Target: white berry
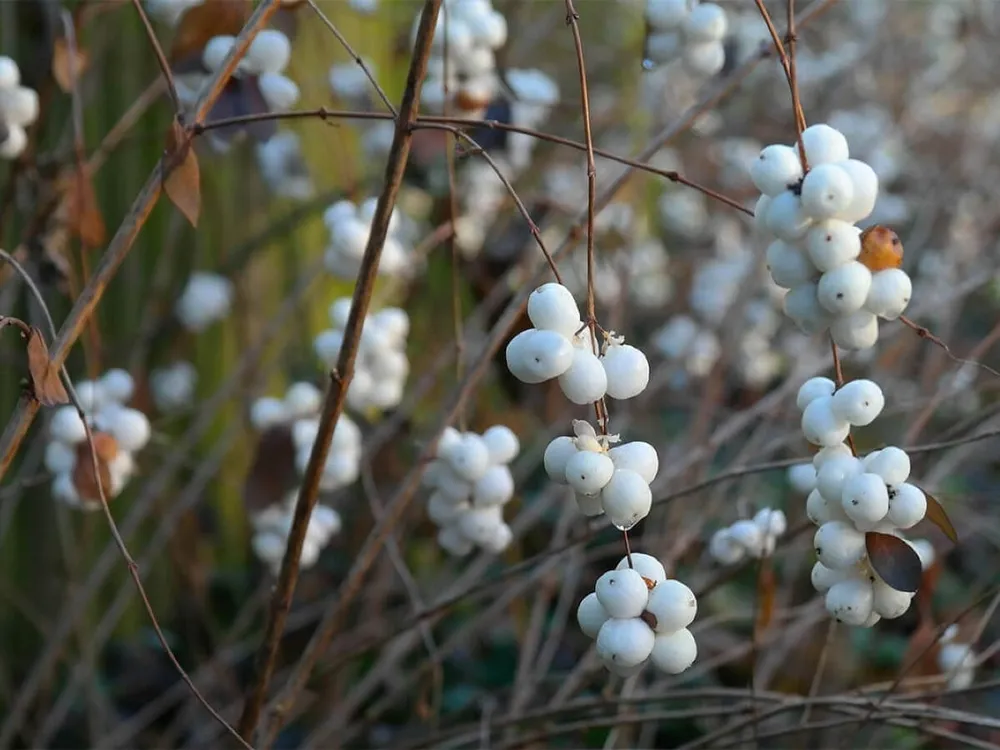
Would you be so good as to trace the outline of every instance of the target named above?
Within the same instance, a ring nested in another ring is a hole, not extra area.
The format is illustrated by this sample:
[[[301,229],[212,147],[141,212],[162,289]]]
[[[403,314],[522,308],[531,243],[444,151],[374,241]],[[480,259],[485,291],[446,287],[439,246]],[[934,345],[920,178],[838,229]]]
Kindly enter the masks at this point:
[[[579,451],[570,457],[566,464],[565,477],[568,484],[581,494],[588,495],[596,495],[609,483],[615,470],[613,462],[606,454],[590,451]]]
[[[879,451],[866,462],[866,470],[881,477],[885,484],[892,486],[896,486],[905,482],[910,474],[911,466],[908,454],[903,450],[894,446],[889,446]]]
[[[641,441],[633,441],[615,446],[608,451],[608,455],[612,460],[616,469],[627,469],[638,473],[650,485],[653,481],[658,471],[659,465],[658,456],[654,447],[648,443]]]
[[[861,248],[860,229],[853,224],[836,219],[828,219],[815,223],[806,234],[805,244],[808,255],[813,264],[822,272],[830,271],[858,257]]]
[[[664,567],[661,562],[654,557],[644,553],[633,552],[630,557],[626,556],[616,565],[616,570],[620,570],[632,567],[642,576],[658,584],[666,579],[666,572]]]
[[[648,384],[650,371],[647,358],[639,349],[627,344],[610,344],[601,359],[602,364],[607,375],[607,395],[615,399],[622,400],[631,398],[642,392]]]
[[[554,331],[567,338],[572,338],[582,325],[578,306],[571,292],[564,285],[552,282],[544,284],[532,291],[528,298],[527,309],[528,317],[536,329]]]
[[[917,486],[904,482],[890,488],[889,493],[889,503],[888,518],[891,523],[899,528],[908,529],[920,522],[926,516],[927,502],[924,492]]]
[[[693,635],[685,628],[669,634],[660,634],[655,637],[653,646],[649,658],[658,669],[669,674],[680,674],[693,664],[697,656],[697,646]]]
[[[849,157],[849,147],[845,136],[839,131],[826,124],[816,124],[805,129],[802,133],[802,141],[809,165],[812,168],[825,164],[846,161]]]
[[[601,628],[610,617],[598,598],[596,593],[592,592],[585,597],[578,606],[577,613],[577,620],[582,631],[591,638],[596,638]]]
[[[910,278],[902,269],[890,268],[878,272],[872,275],[872,282],[864,306],[867,311],[886,320],[895,320],[904,312],[909,303],[912,293],[912,283]]]
[[[691,589],[681,582],[673,579],[669,579],[658,583],[649,593],[646,608],[656,619],[656,624],[654,629],[656,633],[670,633],[686,627],[692,623],[697,613],[697,600]]]
[[[803,410],[813,401],[821,397],[828,397],[833,395],[836,389],[836,385],[834,381],[828,378],[822,377],[813,377],[804,382],[797,392],[796,404],[799,409]]]
[[[902,592],[894,589],[877,577],[872,584],[873,594],[873,609],[881,617],[887,619],[894,619],[900,617],[908,611],[914,595],[909,592]]]
[[[648,515],[652,504],[652,495],[648,483],[636,472],[627,469],[615,470],[601,492],[601,501],[605,512],[609,517],[613,525],[620,529],[628,530]],[[568,477],[571,470],[567,468]]]
[[[766,146],[761,152],[758,157],[750,166],[750,177],[756,187],[766,196],[776,196],[798,182],[803,175],[801,162],[797,150],[791,147],[780,144]]]
[[[654,634],[647,624],[638,618],[620,619],[613,618],[606,621],[599,631],[596,641],[596,650],[599,657],[606,663],[626,668],[639,666],[649,658],[654,646]]]
[[[567,484],[566,467],[568,462],[578,451],[573,437],[567,436],[558,436],[551,441],[546,448],[543,458],[543,464],[546,472],[551,480],[561,484]]]
[[[581,347],[574,347],[572,365],[558,379],[560,387],[565,396],[572,402],[579,405],[594,403],[603,398],[608,389],[608,378],[601,360],[591,350]]]
[[[830,446],[842,443],[850,432],[850,424],[838,418],[832,410],[832,397],[824,396],[810,402],[803,412],[801,422],[801,428],[807,440],[815,445]]]
[[[646,583],[641,575],[633,569],[625,569],[609,571],[599,577],[595,586],[595,592],[599,601],[610,617],[619,618],[630,618],[639,617],[646,608],[649,597],[649,590]]]
[[[846,514],[857,523],[865,525],[872,525],[883,519],[888,512],[889,506],[888,490],[882,478],[875,474],[869,473],[861,473],[849,478],[844,482],[842,503]]]
[[[885,399],[882,390],[875,382],[865,379],[859,379],[848,382],[833,395],[832,408],[835,415],[855,426],[866,426],[870,424],[878,417],[885,405]]]
[[[850,523],[842,521],[831,521],[820,526],[814,536],[814,546],[818,559],[827,567],[834,570],[844,570],[856,564],[866,556],[865,536]]]
[[[828,612],[845,624],[857,626],[864,624],[873,613],[873,589],[868,580],[852,578],[834,584],[827,592],[825,601]]]
[[[878,321],[876,317],[865,310],[858,310],[846,316],[835,319],[830,326],[830,333],[837,346],[847,350],[859,350],[871,348],[878,341]]]
[[[867,298],[872,281],[872,275],[868,268],[858,261],[850,261],[823,274],[817,285],[817,298],[821,305],[828,311],[836,315],[846,315],[861,309]]]
[[[776,240],[768,246],[765,254],[767,267],[775,284],[785,288],[790,288],[796,285],[813,280],[815,276],[815,269],[809,260],[799,248],[782,240]]]
[[[568,339],[557,332],[544,330],[530,329],[520,333],[511,340],[506,349],[506,359],[508,367],[513,375],[523,382],[531,384],[536,384],[559,376],[568,370],[573,361],[574,348]]]

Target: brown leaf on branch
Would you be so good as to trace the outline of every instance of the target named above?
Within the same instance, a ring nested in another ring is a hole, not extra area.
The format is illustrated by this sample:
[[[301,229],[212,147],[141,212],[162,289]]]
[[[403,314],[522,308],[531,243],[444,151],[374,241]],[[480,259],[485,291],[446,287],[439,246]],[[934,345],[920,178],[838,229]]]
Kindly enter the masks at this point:
[[[86,51],[77,47],[73,56],[66,39],[61,37],[56,40],[53,47],[52,72],[53,78],[63,92],[68,93],[72,91],[76,83],[88,67],[89,63],[89,57]]]
[[[295,446],[291,431],[288,426],[279,425],[270,428],[262,433],[258,442],[254,458],[244,483],[244,499],[246,507],[251,516],[276,503],[280,502],[296,483]]]
[[[923,575],[922,567],[919,556],[907,542],[897,536],[875,532],[868,532],[865,536],[866,548],[873,569],[886,584],[897,591],[914,593],[918,591]]]
[[[71,233],[79,238],[84,245],[91,248],[102,247],[106,240],[106,228],[98,203],[91,173],[82,165],[68,176],[63,178],[62,187],[65,197],[66,221]]]
[[[118,455],[118,444],[110,434],[99,432],[92,432],[94,452],[97,458],[98,473],[96,475],[90,445],[87,441],[79,443],[76,450],[76,459],[73,475],[73,484],[81,500],[96,503],[100,503],[100,488],[103,489],[105,497],[110,499],[111,491],[111,481],[109,463]],[[98,475],[100,479],[100,487],[98,487]]]
[[[200,213],[200,172],[197,156],[184,129],[175,117],[168,134],[166,156],[164,162],[164,171],[163,188],[169,199],[193,226],[197,226]]]
[[[37,327],[31,327],[27,343],[27,351],[29,378],[33,397],[41,404],[47,406],[52,406],[69,402],[69,396],[59,376],[59,368],[55,366],[51,359],[43,335]]]
[[[927,503],[925,518],[929,521],[937,526],[948,538],[954,544],[958,544],[958,535],[943,506],[931,493],[927,492],[925,488],[920,488],[924,493]]]
[[[201,4],[193,6],[184,13],[179,22],[170,50],[170,62],[174,63],[196,55],[199,59],[207,42],[214,37],[223,35],[234,36],[238,35],[251,15],[252,7],[248,0],[207,0]]]

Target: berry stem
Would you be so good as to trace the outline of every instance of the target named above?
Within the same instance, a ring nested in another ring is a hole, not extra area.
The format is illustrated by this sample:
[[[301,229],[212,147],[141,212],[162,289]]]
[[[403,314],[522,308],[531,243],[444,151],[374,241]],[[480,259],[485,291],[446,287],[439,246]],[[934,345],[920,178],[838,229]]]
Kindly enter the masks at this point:
[[[831,347],[835,377],[835,382],[838,389],[845,385],[845,380],[838,348],[831,334],[829,338]],[[852,434],[848,433],[847,442],[851,450],[853,456],[857,457],[857,452]]]

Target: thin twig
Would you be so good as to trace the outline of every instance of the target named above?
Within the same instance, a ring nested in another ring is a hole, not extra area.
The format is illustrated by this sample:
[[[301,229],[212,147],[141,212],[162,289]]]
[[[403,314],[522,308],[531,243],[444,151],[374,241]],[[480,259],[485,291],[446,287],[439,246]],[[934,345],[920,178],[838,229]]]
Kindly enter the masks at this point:
[[[181,106],[171,68],[153,27],[142,4],[142,0],[132,0],[133,5],[139,15],[145,29],[148,39],[156,57],[157,61],[166,84],[173,108],[175,114],[181,111]]]

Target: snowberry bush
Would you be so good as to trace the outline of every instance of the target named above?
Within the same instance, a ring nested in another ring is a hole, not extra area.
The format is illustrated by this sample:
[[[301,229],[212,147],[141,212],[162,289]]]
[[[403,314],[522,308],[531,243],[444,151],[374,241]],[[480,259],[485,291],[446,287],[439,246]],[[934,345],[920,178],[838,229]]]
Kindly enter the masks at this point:
[[[298,494],[292,491],[281,503],[269,506],[251,518],[254,531],[251,541],[252,550],[259,560],[268,567],[273,575],[278,575],[286,549]],[[340,516],[334,509],[322,504],[317,504],[314,508],[308,525],[299,563],[302,569],[307,569],[315,565],[322,550],[341,529],[342,525]]]
[[[516,435],[505,425],[494,425],[481,434],[459,431],[449,426],[438,441],[435,460],[427,467],[423,481],[432,491],[427,504],[428,517],[439,527],[438,541],[442,548],[451,555],[464,556],[477,547],[495,553],[502,552],[512,541],[512,531],[503,519],[503,508],[515,495],[514,480],[508,465],[518,454],[520,445]]]
[[[229,314],[233,297],[233,283],[225,277],[215,273],[199,271],[192,274],[175,305],[175,314],[184,328],[195,333],[200,333],[213,323],[223,319]]]
[[[0,158],[13,159],[21,155],[27,144],[28,139],[26,129],[39,117],[39,99],[35,90],[21,85],[20,69],[15,61],[9,57],[0,56]]]
[[[99,380],[78,382],[75,388],[86,418],[86,426],[75,406],[67,405],[56,409],[49,423],[49,438],[44,457],[45,467],[53,474],[52,491],[54,497],[72,507],[88,510],[101,509],[101,488],[108,501],[120,494],[136,471],[135,455],[147,445],[151,436],[151,426],[145,414],[137,409],[127,406],[135,391],[134,379],[123,369],[110,369]],[[92,430],[93,452],[97,455],[98,473],[95,477],[91,447],[87,440],[87,425]],[[98,488],[98,476],[103,487]]]
[[[309,382],[296,382],[289,387],[283,399],[268,397],[259,398],[251,406],[251,423],[260,432],[276,427],[290,428],[296,451],[296,468],[301,473],[305,471],[318,431],[322,392]],[[329,452],[320,479],[320,490],[331,491],[351,484],[356,481],[360,473],[362,442],[360,429],[347,415],[342,414],[337,422]]]
[[[708,78],[722,71],[726,56],[723,43],[728,27],[726,14],[722,7],[713,3],[699,3],[688,0],[646,0],[645,15],[649,30],[646,42],[645,55],[649,65],[680,60],[689,72],[700,77]]]
[[[718,562],[724,565],[734,564],[746,558],[761,558],[772,554],[776,548],[777,540],[787,529],[787,522],[784,512],[779,509],[763,508],[750,519],[739,520],[727,527],[717,530],[711,538],[709,545],[709,553]]]
[[[406,353],[406,340],[409,330],[409,318],[405,310],[389,306],[369,315],[364,322],[352,379],[347,394],[347,403],[353,410],[364,411],[371,409],[384,410],[393,408],[401,402],[409,369],[409,363]],[[321,332],[314,340],[314,350],[328,368],[335,367],[343,342],[344,332],[351,306],[352,298],[338,298],[329,307],[329,318],[333,328]]]
[[[330,241],[325,254],[325,266],[330,273],[338,277],[353,280],[357,275],[370,232],[372,219],[377,203],[377,198],[372,197],[357,205],[348,199],[339,200],[329,207],[324,214],[324,221],[330,235]],[[390,277],[406,277],[415,271],[412,247],[401,231],[402,217],[398,209],[394,209],[378,267],[378,274]]]
[[[650,660],[657,668],[669,674],[680,674],[693,663],[697,655],[697,644],[688,628],[697,614],[697,600],[692,591],[680,581],[668,579],[663,565],[654,557],[640,553],[633,553],[621,560],[614,570],[606,572],[597,579],[595,590],[581,601],[577,610],[577,619],[582,631],[596,641],[597,654],[609,671],[621,676],[635,675]]]

